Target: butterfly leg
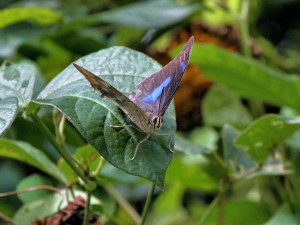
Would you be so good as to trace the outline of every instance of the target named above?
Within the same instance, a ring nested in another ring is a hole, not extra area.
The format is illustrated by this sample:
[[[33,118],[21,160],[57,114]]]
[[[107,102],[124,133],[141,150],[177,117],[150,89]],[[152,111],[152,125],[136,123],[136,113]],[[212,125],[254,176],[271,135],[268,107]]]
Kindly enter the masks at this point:
[[[147,140],[151,135],[151,133],[149,133],[144,139],[138,142],[136,147],[135,150],[134,154],[132,158],[129,159],[132,160],[136,157],[136,155],[138,150],[141,144]]]

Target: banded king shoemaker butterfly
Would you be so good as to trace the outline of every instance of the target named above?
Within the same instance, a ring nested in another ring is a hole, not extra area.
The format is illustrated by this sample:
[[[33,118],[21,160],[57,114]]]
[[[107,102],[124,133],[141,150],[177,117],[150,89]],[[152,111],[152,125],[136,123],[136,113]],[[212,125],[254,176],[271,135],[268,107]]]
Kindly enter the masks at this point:
[[[130,119],[141,131],[147,134],[145,138],[138,142],[133,156],[131,159],[135,158],[139,146],[153,134],[163,136],[170,136],[173,134],[163,134],[155,132],[162,126],[164,114],[170,103],[175,93],[179,86],[180,82],[187,67],[195,37],[191,37],[177,57],[170,62],[159,71],[146,78],[135,86],[135,90],[130,93],[129,97],[126,96],[104,80],[82,67],[74,63],[73,64],[80,73],[82,73],[89,82],[93,88],[101,92],[102,97],[107,97],[117,105]]]

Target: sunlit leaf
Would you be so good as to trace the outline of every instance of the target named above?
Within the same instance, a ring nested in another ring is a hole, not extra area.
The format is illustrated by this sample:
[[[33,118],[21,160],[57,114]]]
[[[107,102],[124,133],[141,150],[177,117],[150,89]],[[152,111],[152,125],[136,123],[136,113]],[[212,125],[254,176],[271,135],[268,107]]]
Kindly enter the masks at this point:
[[[236,145],[244,150],[254,159],[258,162],[262,162],[267,159],[267,158],[275,148],[289,137],[295,132],[300,129],[300,120],[288,120],[284,119],[277,115],[270,114],[262,117],[258,119],[248,126],[235,141]]]
[[[12,8],[8,8],[1,10],[0,11],[0,28],[2,28],[9,25],[27,20],[32,20],[42,25],[49,25],[57,23],[62,17],[61,13],[57,13],[48,8],[42,7],[10,7]]]
[[[34,89],[35,79],[38,73],[36,68],[32,65],[28,63],[12,64],[5,62],[0,69],[0,131],[0,135],[4,133],[10,126],[16,117],[18,112],[22,110],[27,106],[31,99],[33,94]]]
[[[289,106],[300,111],[300,77],[295,75],[289,75],[271,68],[255,60],[247,58],[237,54],[231,53],[225,50],[210,44],[195,44],[193,48],[193,53],[191,57],[190,63],[199,65],[205,76],[212,80],[226,85],[243,97],[256,100],[261,100],[279,106]]]

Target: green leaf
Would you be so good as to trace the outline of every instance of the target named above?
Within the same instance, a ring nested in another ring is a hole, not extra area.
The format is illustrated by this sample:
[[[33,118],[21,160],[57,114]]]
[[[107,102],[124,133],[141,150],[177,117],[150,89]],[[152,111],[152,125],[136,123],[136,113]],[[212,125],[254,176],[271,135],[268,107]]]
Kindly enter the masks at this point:
[[[280,225],[285,224],[294,225],[298,225],[300,220],[300,216],[299,212],[300,208],[300,204],[298,202],[296,203],[290,204],[284,203],[286,204],[281,205],[277,211],[268,222],[267,222],[262,225]]]
[[[71,64],[49,83],[45,89],[40,94],[35,102],[54,106],[61,110],[74,125],[88,142],[97,149],[102,156],[109,162],[128,173],[146,178],[154,182],[159,186],[163,187],[165,173],[172,156],[169,147],[169,138],[161,136],[153,135],[141,145],[134,160],[130,160],[132,157],[138,140],[142,140],[146,135],[135,130],[135,128],[129,126],[117,127],[114,126],[126,123],[126,116],[108,99],[102,98],[99,92],[94,90],[81,74]],[[101,74],[102,78],[122,92],[127,95],[134,89],[135,85],[148,76],[159,70],[162,67],[156,62],[143,54],[124,47],[113,47],[111,48],[102,50],[79,59],[76,63],[97,74]],[[167,111],[164,117],[164,124],[159,132],[169,134],[174,133],[175,128],[174,113],[174,108],[170,107]],[[133,134],[129,136],[128,131]]]
[[[18,190],[16,191],[26,190],[26,189],[35,187],[38,188],[39,186],[48,185],[52,185],[51,181],[49,179],[38,174],[34,174],[27,177],[20,181],[16,188]],[[44,189],[45,190],[42,189],[40,190],[29,191],[24,193],[18,194],[19,199],[24,203],[27,203],[35,201],[48,196],[53,193],[52,191]]]
[[[15,119],[17,115],[18,111],[18,99],[14,97],[6,97],[8,98],[1,99],[0,106],[0,134],[3,134],[10,126]],[[1,89],[1,85],[0,83],[0,87]]]
[[[6,157],[12,159],[18,160],[24,163],[28,164],[37,168],[58,180],[62,182],[66,181],[63,175],[58,169],[55,164],[52,163],[43,152],[41,152],[32,146],[24,142],[18,141],[13,141],[2,138],[0,138],[0,157]]]
[[[0,131],[0,135],[4,133],[10,126],[13,122],[16,117],[18,112],[26,107],[32,98],[37,71],[35,67],[28,63],[15,64],[11,64],[7,62],[4,62],[0,69]]]
[[[207,148],[207,147],[196,144],[193,144],[192,142],[185,138],[177,132],[175,135],[175,147],[176,151],[183,152],[187,154],[199,154],[210,153],[211,151],[211,149]]]
[[[217,144],[219,137],[219,135],[217,131],[211,127],[198,127],[200,128],[195,128],[195,129],[191,131],[188,139],[193,143],[208,149],[211,151],[217,149]]]
[[[230,124],[237,127],[244,127],[251,122],[251,116],[247,110],[242,104],[238,96],[229,89],[223,86],[219,85],[214,85],[209,91],[206,95],[203,100],[201,109],[202,109],[203,120],[204,120],[206,125],[211,126],[215,126],[222,127],[225,123]]]
[[[256,100],[261,100],[279,106],[289,106],[300,111],[300,77],[295,75],[289,75],[270,68],[253,59],[246,58],[240,55],[232,53],[215,46],[207,44],[195,44],[193,48],[193,53],[189,62],[191,63],[199,65],[205,76],[212,80],[226,85],[243,97]]]
[[[160,29],[169,26],[173,25],[180,22],[200,9],[200,4],[183,4],[179,2],[171,0],[156,0],[152,1],[135,3],[123,7],[95,15],[96,17],[105,22],[114,23],[118,25],[123,25],[131,27],[137,27],[147,29]]]
[[[56,193],[48,197],[26,204],[25,204],[18,210],[14,216],[13,221],[17,224],[27,225],[31,225],[35,219],[42,219],[55,213],[59,208],[62,201],[62,196]]]
[[[224,158],[227,165],[231,170],[232,174],[233,177],[238,179],[239,178],[244,178],[252,173],[258,169],[258,164],[250,158],[250,156],[244,151],[243,150],[238,148],[233,144],[234,140],[238,137],[240,133],[234,128],[229,125],[225,125],[223,128],[222,132],[222,136],[224,153]]]
[[[270,155],[271,151],[275,149],[275,147],[283,142],[295,132],[300,129],[300,120],[298,119],[290,120],[284,119],[277,115],[268,114],[262,117],[253,122],[250,126],[247,127],[235,141],[236,145],[244,150],[255,160],[260,163],[266,160],[266,158]]]
[[[191,189],[198,190],[206,192],[212,192],[217,190],[218,185],[218,181],[207,172],[205,168],[209,163],[207,159],[201,155],[187,155],[179,156],[175,155],[168,169],[166,177],[166,183],[169,185],[176,185],[181,184],[187,189]],[[216,175],[217,171],[213,171],[214,175]]]
[[[16,23],[28,20],[32,20],[41,25],[49,25],[54,24],[61,20],[62,16],[62,14],[61,13],[57,13],[53,11],[48,8],[42,7],[10,7],[12,8],[8,8],[1,10],[0,11],[0,28],[2,28],[10,25]]]
[[[91,146],[89,145],[85,145],[85,146],[78,148],[74,155],[74,156],[81,164],[86,170],[92,173],[97,167],[100,161],[100,156],[98,152]],[[76,183],[78,180],[78,176],[73,171],[69,165],[62,159],[59,163],[59,167],[61,171],[62,171],[70,183]]]

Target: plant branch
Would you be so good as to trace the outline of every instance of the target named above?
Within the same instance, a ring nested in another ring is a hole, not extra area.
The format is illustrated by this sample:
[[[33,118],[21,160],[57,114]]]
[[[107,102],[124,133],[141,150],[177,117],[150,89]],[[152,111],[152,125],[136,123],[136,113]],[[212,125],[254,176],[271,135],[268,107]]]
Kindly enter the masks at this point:
[[[91,195],[91,191],[87,190],[86,204],[84,212],[84,218],[83,225],[89,225],[89,219],[90,207]]]
[[[150,206],[153,196],[155,188],[155,184],[153,183],[152,183],[149,191],[147,197],[146,201],[142,214],[142,220],[140,224],[140,225],[144,225],[145,223],[146,218],[149,211]]]
[[[113,186],[114,185],[107,184],[109,185],[104,186],[105,189],[118,203],[131,217],[136,224],[139,224],[141,220],[140,216],[130,204],[124,199],[122,195],[120,195],[117,191]]]
[[[60,145],[57,143],[55,138],[47,127],[41,119],[35,114],[31,115],[31,117],[32,119],[41,131],[48,139],[56,149],[61,156],[67,163],[78,176],[87,184],[90,184],[95,182],[90,181],[90,180],[74,163],[74,161],[72,157],[65,148]]]

